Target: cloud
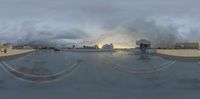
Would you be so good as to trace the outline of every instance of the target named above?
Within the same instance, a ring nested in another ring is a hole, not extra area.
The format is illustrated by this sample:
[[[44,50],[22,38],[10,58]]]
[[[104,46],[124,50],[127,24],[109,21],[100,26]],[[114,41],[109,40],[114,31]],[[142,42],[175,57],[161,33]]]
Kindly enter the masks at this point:
[[[74,43],[83,39],[89,38],[89,36],[87,33],[80,29],[76,28],[65,29],[61,28],[57,28],[53,26],[50,24],[43,24],[42,22],[28,21],[30,22],[25,22],[18,24],[12,25],[8,25],[6,29],[4,31],[0,32],[1,36],[0,38],[0,42],[11,42],[15,44],[16,45],[21,45],[28,44],[32,45],[37,44],[39,45],[44,44],[49,45],[53,43],[50,41],[54,41],[56,43],[53,45],[60,44],[57,42],[65,41],[67,41],[62,43],[73,43],[70,41],[74,40]]]
[[[152,41],[155,46],[169,46],[174,43],[179,41],[190,40],[196,40],[200,37],[199,34],[199,28],[200,22],[198,19],[200,18],[198,10],[200,7],[199,5],[200,1],[194,0],[149,0],[151,1],[142,0],[84,0],[84,2],[81,0],[58,0],[60,1],[52,0],[0,0],[0,23],[1,21],[0,30],[0,42],[12,42],[16,44],[42,44],[50,42],[57,42],[53,45],[61,44],[59,45],[68,44],[85,44],[94,44],[104,40],[104,43],[114,43],[122,45],[133,46],[136,40],[142,38],[146,38]]]
[[[135,46],[135,42],[140,39],[144,38],[150,40],[152,43],[153,47],[171,47],[175,45],[176,43],[180,42],[184,42],[200,40],[200,32],[198,27],[194,28],[195,26],[196,25],[191,26],[187,26],[184,20],[182,19],[167,18],[163,17],[165,18],[158,17],[160,18],[145,18],[135,19],[127,21],[121,22],[120,20],[119,22],[115,21],[115,23],[108,23],[103,26],[103,29],[107,31],[109,31],[108,32],[102,35],[101,38],[101,39],[109,41],[108,39],[114,39],[115,43],[120,43],[126,45]],[[183,19],[187,21],[190,19]],[[191,22],[193,21],[188,21]],[[190,24],[192,23],[187,23]]]

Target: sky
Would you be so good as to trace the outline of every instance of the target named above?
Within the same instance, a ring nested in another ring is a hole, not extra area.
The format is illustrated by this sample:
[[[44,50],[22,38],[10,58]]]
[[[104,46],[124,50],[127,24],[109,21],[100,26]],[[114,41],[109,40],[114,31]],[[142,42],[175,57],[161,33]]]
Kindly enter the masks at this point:
[[[115,47],[121,48],[124,47],[135,47],[135,41],[142,39],[147,39],[151,41],[153,46],[157,47],[161,47],[170,46],[178,42],[195,41],[200,40],[200,12],[199,14],[200,5],[199,7],[200,1],[198,0],[0,0],[0,43],[12,43],[15,45],[34,45],[38,46],[42,45],[62,47],[64,46],[68,47],[74,44],[78,46],[87,45],[92,45],[97,44],[101,46],[106,43],[113,43]]]

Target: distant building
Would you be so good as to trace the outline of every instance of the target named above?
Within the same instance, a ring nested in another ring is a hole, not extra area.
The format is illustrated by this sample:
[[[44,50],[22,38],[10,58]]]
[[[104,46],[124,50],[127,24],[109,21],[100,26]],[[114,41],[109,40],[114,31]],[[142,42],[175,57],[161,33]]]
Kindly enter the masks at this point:
[[[83,45],[83,49],[99,49],[98,45],[90,46]]]
[[[33,49],[33,47],[29,46],[23,46],[23,49]]]
[[[6,53],[11,50],[13,49],[13,47],[11,43],[7,43],[5,44],[0,44],[0,52],[2,52]]]
[[[183,43],[177,43],[175,47],[177,49],[200,49],[200,42],[187,42]]]
[[[197,49],[200,49],[200,41],[197,41],[198,45],[199,43],[199,48]]]
[[[106,44],[102,46],[102,49],[111,50],[115,49],[114,48],[113,44],[108,45],[110,44]]]
[[[136,41],[136,45],[137,45],[141,48],[150,48],[151,46],[151,42],[145,39],[140,39],[142,40]]]

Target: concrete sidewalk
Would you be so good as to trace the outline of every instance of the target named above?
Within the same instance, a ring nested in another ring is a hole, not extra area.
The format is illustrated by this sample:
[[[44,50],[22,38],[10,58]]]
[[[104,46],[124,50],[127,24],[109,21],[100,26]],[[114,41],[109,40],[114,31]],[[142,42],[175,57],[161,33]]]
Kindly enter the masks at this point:
[[[186,49],[170,49],[162,50],[164,49],[159,49],[155,51],[159,54],[172,56],[183,57],[200,57],[200,50],[196,50]]]
[[[2,57],[13,56],[22,54],[27,53],[34,51],[34,49],[15,49],[10,51],[9,51],[6,53],[0,52],[0,57]]]

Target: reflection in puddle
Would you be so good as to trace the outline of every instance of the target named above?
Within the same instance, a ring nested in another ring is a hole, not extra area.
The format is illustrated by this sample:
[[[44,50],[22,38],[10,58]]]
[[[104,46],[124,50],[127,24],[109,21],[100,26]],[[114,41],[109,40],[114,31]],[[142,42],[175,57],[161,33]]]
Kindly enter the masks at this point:
[[[125,72],[133,74],[134,74],[151,73],[163,70],[171,66],[176,63],[176,61],[172,59],[170,60],[161,60],[159,57],[146,54],[135,55],[125,54],[122,52],[121,53],[117,53],[113,55],[108,56],[108,55],[105,57],[110,57],[110,62],[112,65],[113,69],[114,69],[121,72]],[[160,64],[156,64],[159,62],[160,62]]]

